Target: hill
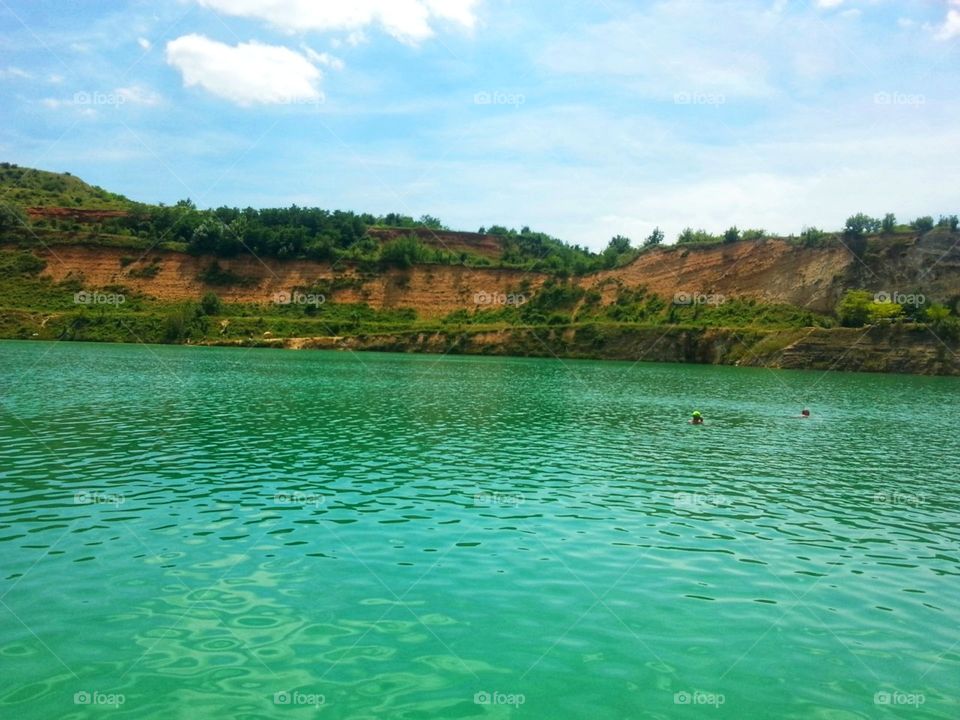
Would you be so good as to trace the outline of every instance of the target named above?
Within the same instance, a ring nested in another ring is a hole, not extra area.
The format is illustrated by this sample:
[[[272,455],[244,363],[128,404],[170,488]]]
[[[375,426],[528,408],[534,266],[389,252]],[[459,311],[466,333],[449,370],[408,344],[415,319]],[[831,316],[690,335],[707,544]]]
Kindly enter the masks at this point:
[[[127,211],[135,209],[138,204],[121,195],[109,192],[96,186],[92,186],[68,173],[58,173],[21,167],[14,164],[4,162],[0,164],[0,202],[25,209],[54,207],[61,208],[81,208],[89,210],[104,210]]]
[[[624,238],[614,238],[605,252],[594,253],[531,230],[494,227],[478,233],[451,231],[435,220],[305,208],[200,210],[185,200],[172,207],[139,204],[66,176],[7,167],[2,197],[22,197],[29,205],[11,204],[0,220],[0,336],[128,341],[267,344],[297,347],[344,346],[366,349],[519,353],[579,357],[632,357],[799,367],[814,366],[923,372],[960,372],[957,349],[960,332],[960,237],[949,221],[922,227],[899,226],[882,231],[808,232],[799,237],[771,238],[757,231],[719,236],[691,230],[683,243],[634,247]],[[876,351],[863,353],[852,346],[848,329],[859,330]],[[60,205],[72,192],[82,205]],[[895,353],[888,349],[903,341],[909,346]],[[99,303],[100,296],[124,301]]]

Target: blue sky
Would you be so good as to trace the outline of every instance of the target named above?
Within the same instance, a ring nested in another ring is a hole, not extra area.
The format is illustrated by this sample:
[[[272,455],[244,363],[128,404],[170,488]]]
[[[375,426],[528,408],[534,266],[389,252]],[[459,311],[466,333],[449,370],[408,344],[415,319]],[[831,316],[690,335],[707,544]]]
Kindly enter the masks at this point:
[[[685,225],[719,231],[733,224],[789,234],[809,225],[837,228],[855,211],[911,217],[960,211],[960,142],[957,88],[960,66],[960,0],[812,0],[621,2],[614,0],[166,0],[64,4],[48,0],[0,0],[0,90],[3,94],[0,158],[23,165],[68,172],[138,200],[171,203],[188,196],[201,206],[284,206],[292,203],[361,211],[436,215],[453,228],[474,230],[483,225],[528,226],[599,249],[617,232],[640,241],[657,225],[672,239]]]

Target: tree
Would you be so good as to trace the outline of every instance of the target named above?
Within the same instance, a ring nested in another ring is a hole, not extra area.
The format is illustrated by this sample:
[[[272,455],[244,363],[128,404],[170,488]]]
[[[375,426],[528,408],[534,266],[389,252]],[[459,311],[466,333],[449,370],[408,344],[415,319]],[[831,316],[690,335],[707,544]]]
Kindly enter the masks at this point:
[[[882,226],[882,222],[863,213],[858,213],[847,219],[845,227],[845,235],[849,238],[858,238],[870,233],[874,233],[879,232]]]
[[[732,243],[737,242],[740,238],[740,231],[736,226],[732,226],[732,227],[725,231],[723,235],[723,239],[724,243]]]
[[[858,291],[848,291],[839,302],[836,311],[838,318],[843,326],[850,327],[861,327],[867,323],[870,317],[870,306],[874,301],[873,296],[867,291]]]
[[[219,315],[221,308],[221,302],[216,293],[211,291],[204,294],[200,303],[200,309],[204,315],[211,316]]]
[[[408,236],[398,238],[384,245],[381,250],[380,259],[385,264],[406,268],[426,260],[428,248],[415,237]]]
[[[800,237],[803,245],[807,247],[816,247],[820,245],[827,234],[821,229],[814,227],[805,227],[802,231]]]
[[[440,230],[444,229],[440,219],[426,214],[420,217],[419,223],[425,227],[436,230]]]
[[[757,241],[761,240],[765,237],[766,233],[764,229],[758,229],[750,229],[742,231],[742,239],[746,241]]]
[[[924,315],[929,322],[935,326],[938,326],[947,321],[951,314],[949,308],[941,304],[935,303],[925,309]]]
[[[0,204],[0,231],[5,231],[19,228],[25,226],[27,222],[25,214],[18,208],[12,205]]]
[[[614,252],[618,255],[628,252],[631,248],[631,242],[629,238],[619,235],[617,235],[610,240],[606,250]]]
[[[886,213],[881,223],[881,228],[883,233],[888,234],[893,233],[896,227],[896,216],[892,213]]]
[[[932,216],[922,216],[914,220],[911,224],[911,226],[918,234],[922,235],[933,229],[934,223]]]
[[[899,317],[903,315],[903,308],[900,304],[892,302],[877,302],[875,301],[868,304],[867,308],[868,314],[868,320],[872,323],[886,319],[891,319]]]
[[[655,227],[651,234],[643,241],[643,247],[653,247],[659,245],[664,241],[665,237],[664,233],[659,227]]]

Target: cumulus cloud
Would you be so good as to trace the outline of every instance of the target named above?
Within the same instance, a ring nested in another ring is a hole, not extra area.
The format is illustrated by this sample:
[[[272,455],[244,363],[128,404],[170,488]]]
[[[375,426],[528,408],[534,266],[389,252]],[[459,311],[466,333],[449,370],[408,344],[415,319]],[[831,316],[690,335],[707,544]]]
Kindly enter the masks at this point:
[[[189,34],[169,42],[166,47],[166,61],[181,72],[185,87],[199,87],[212,94],[240,105],[304,103],[323,101],[323,95],[318,86],[323,74],[306,56],[284,47],[262,44],[254,41],[231,46],[197,34]]]
[[[146,50],[150,50],[152,46],[150,40],[144,37],[139,37],[137,42],[142,49]]]
[[[370,25],[378,25],[395,38],[408,43],[416,43],[433,35],[432,22],[436,20],[452,22],[471,29],[476,23],[475,7],[480,0],[353,0],[349,2],[342,0],[196,0],[201,5],[221,13],[266,21],[283,30],[290,32],[321,31],[346,31],[354,33]]]
[[[937,32],[937,38],[941,40],[949,40],[960,36],[960,0],[951,0],[951,8],[944,23]]]

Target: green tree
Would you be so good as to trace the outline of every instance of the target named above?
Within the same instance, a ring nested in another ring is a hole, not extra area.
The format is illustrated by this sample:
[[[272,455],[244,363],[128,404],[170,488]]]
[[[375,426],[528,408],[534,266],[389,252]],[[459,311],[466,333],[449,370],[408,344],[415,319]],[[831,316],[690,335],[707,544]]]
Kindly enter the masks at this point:
[[[941,304],[933,303],[924,310],[925,319],[935,326],[941,325],[950,318],[951,313],[949,308]]]
[[[934,223],[932,216],[922,216],[914,220],[911,224],[911,226],[918,234],[922,235],[933,229]]]
[[[219,314],[221,310],[221,302],[216,293],[209,291],[203,295],[200,304],[200,309],[204,315],[210,316],[214,316]]]
[[[390,241],[381,248],[380,259],[384,264],[405,268],[415,264],[424,262],[428,256],[428,248],[414,236],[406,236]]]
[[[861,327],[867,323],[870,318],[870,307],[874,302],[874,298],[868,291],[852,290],[846,292],[838,304],[836,311],[837,316],[842,325],[848,327]]]
[[[821,245],[823,240],[827,234],[821,229],[814,227],[805,227],[801,232],[800,238],[803,245],[807,247],[817,247]]]
[[[891,302],[870,302],[867,307],[868,317],[869,322],[874,323],[881,320],[898,318],[903,315],[903,307],[899,304]]]
[[[5,231],[22,227],[27,224],[27,219],[22,210],[15,206],[4,204],[0,204],[0,231]]]
[[[858,213],[847,219],[844,232],[848,238],[857,238],[862,237],[867,234],[879,232],[882,226],[882,221],[862,213]]]
[[[425,215],[420,216],[419,223],[425,227],[436,230],[443,230],[444,227],[439,219],[433,216]]]
[[[740,231],[736,226],[732,226],[732,227],[726,230],[723,235],[723,239],[724,243],[732,243],[737,242],[740,238]]]
[[[652,247],[660,245],[664,241],[665,237],[664,233],[659,227],[655,227],[651,234],[643,241],[643,248]]]
[[[886,213],[881,222],[881,229],[883,233],[887,234],[894,233],[896,226],[896,216],[892,213]]]
[[[630,251],[631,247],[631,242],[629,238],[619,235],[617,235],[610,240],[606,250],[614,252],[616,255],[620,255]]]

